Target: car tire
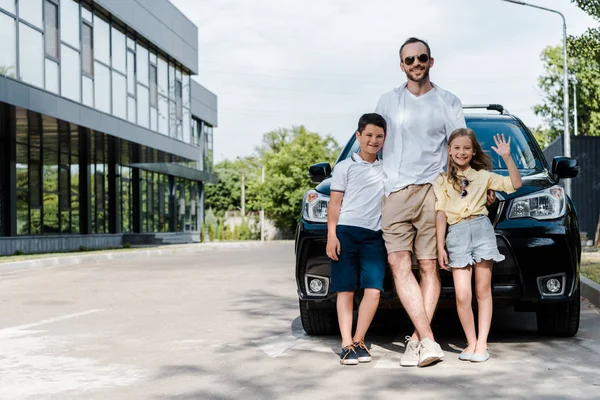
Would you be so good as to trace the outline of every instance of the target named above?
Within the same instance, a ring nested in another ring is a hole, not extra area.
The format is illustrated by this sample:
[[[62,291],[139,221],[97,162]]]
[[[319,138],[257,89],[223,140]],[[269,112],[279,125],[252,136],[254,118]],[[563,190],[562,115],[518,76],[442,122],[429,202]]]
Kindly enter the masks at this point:
[[[307,301],[299,300],[299,305],[302,327],[308,335],[330,335],[339,333],[339,330],[337,320],[337,312],[334,310],[313,310],[309,309]]]
[[[570,301],[562,303],[546,304],[539,305],[536,314],[538,331],[541,335],[564,337],[572,337],[578,332],[580,319],[581,298],[580,297],[580,289],[578,286],[572,298]]]

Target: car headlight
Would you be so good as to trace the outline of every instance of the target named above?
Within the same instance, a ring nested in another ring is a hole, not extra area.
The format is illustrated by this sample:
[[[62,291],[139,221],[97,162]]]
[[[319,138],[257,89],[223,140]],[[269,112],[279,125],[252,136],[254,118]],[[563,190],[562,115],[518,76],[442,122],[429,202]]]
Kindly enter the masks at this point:
[[[310,190],[304,195],[303,202],[303,218],[308,221],[315,222],[327,222],[327,210],[329,202],[329,196],[324,195],[314,190]]]
[[[514,219],[519,218],[526,218],[528,217],[540,220],[550,219],[554,219],[564,216],[566,209],[566,202],[564,189],[559,186],[554,186],[533,194],[517,198],[513,201],[508,218]]]

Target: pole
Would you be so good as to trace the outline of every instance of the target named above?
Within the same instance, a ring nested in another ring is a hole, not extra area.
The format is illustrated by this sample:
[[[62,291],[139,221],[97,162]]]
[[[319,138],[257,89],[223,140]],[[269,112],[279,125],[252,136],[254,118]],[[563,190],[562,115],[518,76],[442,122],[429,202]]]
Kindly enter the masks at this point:
[[[260,223],[261,225],[261,242],[264,242],[265,237],[264,232],[264,201],[261,197]],[[262,166],[261,181],[263,184],[263,189],[264,191],[265,173],[265,168],[266,167]]]
[[[564,126],[563,137],[563,152],[565,157],[571,157],[571,148],[569,128],[569,102],[568,79],[567,41],[566,19],[562,13],[556,10],[516,0],[501,0],[503,1],[539,9],[555,13],[560,15],[563,21],[563,122]],[[571,196],[571,180],[567,178],[564,182],[566,195]]]
[[[563,143],[564,155],[567,157],[571,157],[571,149],[569,125],[569,115],[568,111],[569,107],[568,82],[568,70],[567,47],[567,38],[566,21],[564,16],[560,14],[563,19],[563,70],[564,68],[563,87],[564,96],[563,100],[564,126]],[[571,196],[571,179],[565,179],[564,181],[565,191],[567,196]]]
[[[244,166],[242,166],[241,171],[241,210],[242,218],[245,218],[245,171]]]
[[[577,79],[575,78],[574,82],[573,93],[574,109],[573,113],[574,117],[574,136],[578,136],[578,123],[577,116],[578,118],[577,109]]]

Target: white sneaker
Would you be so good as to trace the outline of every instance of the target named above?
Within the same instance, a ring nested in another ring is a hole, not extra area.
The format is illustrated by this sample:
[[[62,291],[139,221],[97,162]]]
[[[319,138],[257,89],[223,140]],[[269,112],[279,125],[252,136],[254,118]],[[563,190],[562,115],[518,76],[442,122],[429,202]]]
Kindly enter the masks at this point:
[[[406,336],[406,348],[405,352],[401,358],[400,365],[404,367],[408,367],[415,366],[419,365],[419,341],[413,340],[410,336]]]
[[[424,338],[420,343],[419,359],[418,366],[423,367],[431,364],[442,359],[445,355],[439,344],[428,338]]]

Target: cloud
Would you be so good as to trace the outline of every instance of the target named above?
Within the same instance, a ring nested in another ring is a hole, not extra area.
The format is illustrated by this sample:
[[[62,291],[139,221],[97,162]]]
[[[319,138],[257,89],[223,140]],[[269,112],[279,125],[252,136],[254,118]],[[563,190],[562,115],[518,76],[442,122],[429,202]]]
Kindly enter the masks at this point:
[[[276,128],[302,124],[315,131],[331,134],[343,143],[350,136],[359,115],[373,109],[380,94],[402,83],[405,79],[398,67],[398,46],[409,36],[423,37],[430,42],[436,63],[432,73],[432,81],[458,95],[464,103],[501,103],[524,120],[526,124],[534,126],[542,122],[532,113],[532,106],[541,101],[536,78],[543,72],[539,55],[545,46],[562,43],[562,23],[558,15],[496,0],[443,0],[399,1],[373,0],[369,2],[348,0],[258,0],[250,2],[239,0],[171,0],[199,29],[199,75],[195,78],[219,96],[219,125],[214,135],[216,160],[250,154],[260,142],[263,133]],[[562,0],[544,0],[544,6],[561,10],[566,15],[569,34],[578,34],[598,23],[569,2]]]

